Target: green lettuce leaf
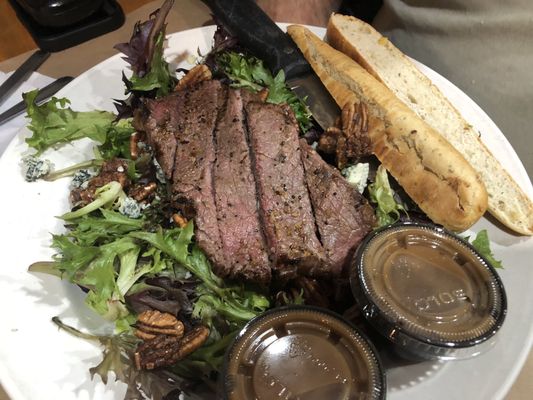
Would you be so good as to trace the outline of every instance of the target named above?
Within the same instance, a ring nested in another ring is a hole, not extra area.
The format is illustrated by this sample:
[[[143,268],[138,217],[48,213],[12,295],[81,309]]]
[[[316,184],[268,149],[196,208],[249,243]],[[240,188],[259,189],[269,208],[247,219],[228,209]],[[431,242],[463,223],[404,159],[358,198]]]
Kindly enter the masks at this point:
[[[124,198],[125,194],[120,183],[115,181],[112,181],[99,188],[95,192],[95,196],[93,201],[85,206],[79,209],[65,213],[60,218],[67,221],[79,218],[103,207],[111,205],[118,200],[120,196]]]
[[[68,232],[68,237],[75,239],[78,244],[85,246],[91,246],[95,244],[99,245],[104,244],[121,237],[132,231],[139,230],[144,226],[144,219],[132,219],[112,210],[100,209],[101,215],[87,215],[75,220],[69,226],[73,229]]]
[[[278,104],[286,103],[292,108],[300,127],[303,132],[307,131],[312,125],[311,120],[311,114],[305,103],[296,96],[285,83],[285,74],[281,69],[275,77],[271,73],[258,58],[244,55],[231,51],[229,52],[223,52],[217,55],[217,63],[232,82],[233,87],[245,88],[255,92],[259,91],[266,87],[268,90],[268,95],[267,102]]]
[[[406,212],[404,206],[396,201],[394,197],[394,191],[390,186],[387,174],[387,171],[381,164],[377,170],[375,182],[369,185],[368,188],[371,202],[377,204],[376,215],[379,227],[391,224],[397,221],[400,216],[400,211]]]
[[[111,124],[106,134],[105,140],[102,143],[98,148],[99,158],[107,160],[112,159],[117,157],[127,159],[131,159],[130,146],[130,137],[135,131],[132,125],[132,119],[120,119],[118,122]]]
[[[501,261],[496,259],[490,247],[490,242],[487,230],[483,229],[484,230],[479,231],[475,239],[471,243],[474,248],[495,268],[503,268]],[[466,237],[466,240],[469,240],[469,237]]]
[[[251,291],[247,291],[241,286],[225,286],[223,281],[213,273],[209,261],[205,255],[192,241],[194,226],[191,220],[184,229],[177,228],[168,230],[160,230],[156,233],[140,231],[131,232],[129,236],[146,241],[167,255],[171,257],[195,276],[203,282],[197,288],[198,298],[194,306],[193,315],[201,318],[210,327],[212,318],[215,314],[221,315],[239,327],[269,307],[269,301],[265,296]]]
[[[105,142],[108,130],[109,130],[115,117],[112,113],[104,111],[77,112],[68,107],[69,100],[62,98],[61,99],[54,97],[49,101],[41,105],[35,105],[35,99],[39,90],[35,90],[22,95],[27,106],[27,115],[30,120],[28,127],[32,132],[32,136],[26,139],[26,143],[31,147],[37,150],[38,155],[50,147],[86,137],[101,143]]]

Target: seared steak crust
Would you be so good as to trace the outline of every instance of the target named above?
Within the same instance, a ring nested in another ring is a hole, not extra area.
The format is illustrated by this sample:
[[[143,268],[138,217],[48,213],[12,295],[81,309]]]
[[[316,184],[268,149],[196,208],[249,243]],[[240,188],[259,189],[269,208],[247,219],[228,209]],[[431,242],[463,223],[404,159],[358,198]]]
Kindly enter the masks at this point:
[[[328,257],[331,262],[331,273],[335,275],[340,273],[342,269],[351,259],[358,245],[366,234],[375,226],[375,219],[373,210],[364,197],[351,187],[337,170],[329,165],[309,146],[305,140],[301,138],[300,143],[303,164],[305,171],[305,175],[314,212],[322,243]]]
[[[318,273],[325,265],[325,254],[315,232],[315,223],[305,182],[298,139],[298,125],[292,111],[288,105],[279,105],[251,102],[246,107],[251,151],[253,160],[252,165],[259,196],[259,211],[273,266],[282,275],[286,269],[295,269],[311,275]]]
[[[240,90],[229,89],[226,108],[223,112],[215,130],[216,160],[214,167],[214,182],[216,206],[224,256],[227,263],[217,271],[221,276],[240,277],[252,281],[269,283],[271,276],[271,270],[259,220],[255,182],[251,169],[251,163],[244,122],[243,97]]]

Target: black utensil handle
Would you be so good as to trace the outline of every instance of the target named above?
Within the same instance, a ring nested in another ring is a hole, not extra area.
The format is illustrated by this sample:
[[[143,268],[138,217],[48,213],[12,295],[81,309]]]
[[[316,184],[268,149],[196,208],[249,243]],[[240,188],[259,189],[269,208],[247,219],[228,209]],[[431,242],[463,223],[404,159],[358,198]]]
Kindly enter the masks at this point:
[[[280,69],[284,70],[287,79],[310,72],[311,68],[297,47],[287,34],[281,30],[253,0],[202,0],[212,11],[214,15],[227,31],[238,38],[240,43],[253,54],[265,62],[268,67],[276,74]]]
[[[0,103],[11,95],[15,88],[28,78],[31,73],[38,69],[41,64],[50,56],[50,53],[39,50],[31,55],[20,67],[16,69],[14,73],[1,85],[0,90]]]
[[[66,76],[57,79],[48,85],[41,89],[39,91],[35,99],[35,104],[40,104],[47,99],[53,95],[67,84],[75,78]],[[0,114],[0,124],[2,124],[24,112],[26,109],[26,105],[24,100]]]

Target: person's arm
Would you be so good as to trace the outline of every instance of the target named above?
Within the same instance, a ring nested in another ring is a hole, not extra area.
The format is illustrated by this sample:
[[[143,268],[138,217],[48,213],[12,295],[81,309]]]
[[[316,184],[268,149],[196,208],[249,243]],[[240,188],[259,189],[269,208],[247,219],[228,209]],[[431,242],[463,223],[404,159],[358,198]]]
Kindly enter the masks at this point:
[[[288,22],[320,26],[326,26],[331,13],[336,12],[339,8],[342,0],[257,0],[257,4],[275,21],[280,22]]]

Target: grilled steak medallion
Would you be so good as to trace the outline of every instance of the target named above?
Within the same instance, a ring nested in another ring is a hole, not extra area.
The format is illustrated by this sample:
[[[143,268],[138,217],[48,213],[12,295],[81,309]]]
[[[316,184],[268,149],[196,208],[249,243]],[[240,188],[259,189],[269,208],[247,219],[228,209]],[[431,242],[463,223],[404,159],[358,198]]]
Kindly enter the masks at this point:
[[[175,131],[177,142],[172,179],[172,194],[175,201],[176,208],[180,210],[186,218],[195,220],[195,237],[198,244],[204,251],[214,265],[215,269],[224,268],[226,262],[222,248],[216,209],[212,174],[216,157],[213,133],[218,116],[219,102],[226,97],[227,90],[217,81],[212,80],[200,83],[189,90],[183,92],[184,102],[182,114],[179,116]]]
[[[323,160],[307,143],[304,139],[300,139],[300,145],[305,175],[315,216],[321,239],[327,255],[331,262],[331,273],[335,275],[340,273],[342,269],[351,259],[358,245],[366,234],[371,230],[375,223],[374,211],[365,198],[349,185],[342,175]]]
[[[220,275],[234,277],[243,277],[248,280],[259,282],[269,282],[271,277],[271,270],[268,256],[262,234],[257,207],[257,200],[255,182],[252,172],[249,152],[244,123],[243,98],[241,91],[229,89],[227,104],[215,129],[216,159],[214,170],[214,183],[217,212],[223,251],[226,263],[219,271]]]
[[[298,136],[299,128],[293,113],[288,105],[278,105],[252,102],[247,105],[246,109],[252,157],[252,166],[259,194],[259,211],[274,268],[283,274],[285,269],[295,269],[313,275],[319,273],[321,269],[327,268],[324,250],[316,235],[314,218],[304,178],[304,173],[300,156]]]
[[[174,166],[175,151],[177,142],[175,134],[183,114],[185,99],[184,93],[177,92],[174,94],[158,100],[153,100],[149,99],[145,101],[146,111],[149,114],[144,122],[144,129],[149,133],[148,137],[149,143],[154,149],[158,161],[167,179],[171,179]]]

